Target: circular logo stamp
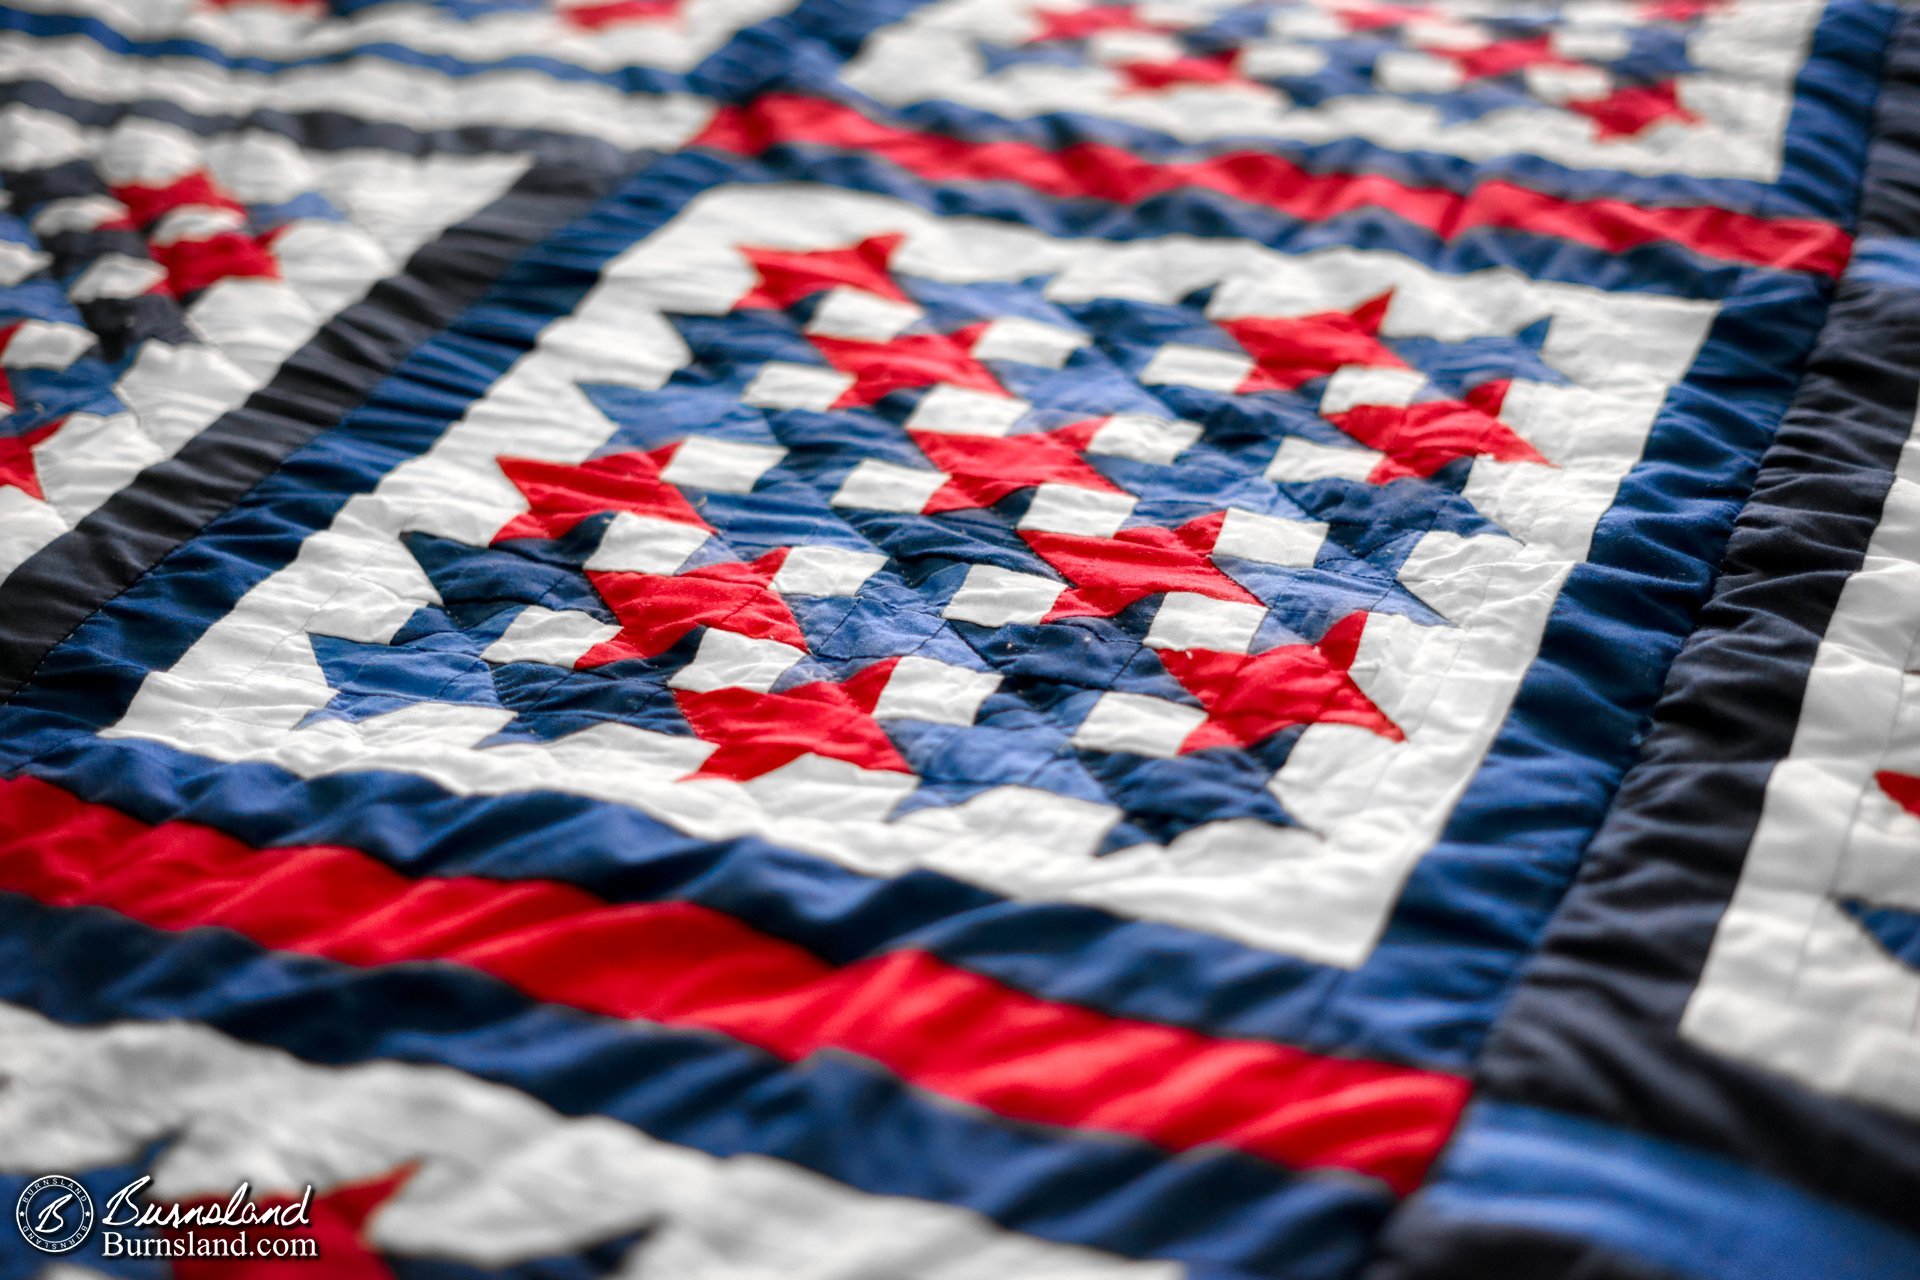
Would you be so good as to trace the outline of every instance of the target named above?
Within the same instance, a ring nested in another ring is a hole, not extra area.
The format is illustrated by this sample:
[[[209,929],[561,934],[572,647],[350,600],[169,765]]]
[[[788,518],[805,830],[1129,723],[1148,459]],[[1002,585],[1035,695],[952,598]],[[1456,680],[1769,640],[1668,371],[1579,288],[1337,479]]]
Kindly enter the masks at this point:
[[[95,1210],[88,1192],[78,1181],[61,1174],[48,1174],[29,1183],[16,1202],[16,1224],[24,1239],[35,1248],[48,1254],[61,1254],[75,1249],[87,1239],[95,1224]]]

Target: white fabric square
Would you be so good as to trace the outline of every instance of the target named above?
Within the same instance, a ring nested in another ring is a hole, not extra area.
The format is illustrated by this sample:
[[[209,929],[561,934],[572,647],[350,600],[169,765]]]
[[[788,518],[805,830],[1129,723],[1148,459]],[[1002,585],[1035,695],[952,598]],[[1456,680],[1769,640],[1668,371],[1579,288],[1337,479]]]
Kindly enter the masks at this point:
[[[1223,601],[1194,593],[1174,592],[1166,595],[1157,611],[1144,643],[1150,647],[1176,650],[1195,649],[1247,653],[1267,612],[1264,607],[1233,601]]]
[[[46,269],[52,262],[51,256],[18,241],[0,240],[0,286],[12,287],[36,272]]]
[[[533,662],[570,667],[588,651],[618,635],[621,629],[579,610],[554,610],[536,605],[523,609],[511,622],[504,633],[479,654],[488,663]]]
[[[1287,567],[1306,568],[1313,564],[1327,532],[1327,525],[1316,521],[1281,519],[1229,507],[1213,549],[1214,556],[1227,556]]]
[[[1140,21],[1168,30],[1187,30],[1207,26],[1222,13],[1244,7],[1240,0],[1146,0],[1133,8]]]
[[[1089,536],[1106,537],[1116,533],[1132,511],[1137,500],[1133,495],[1098,491],[1055,483],[1047,483],[1039,486],[1027,511],[1019,522],[1018,528]]]
[[[136,414],[124,411],[105,415],[83,412],[69,414],[58,429],[32,449],[45,497],[68,523],[77,523],[142,470],[168,456],[168,452],[150,433],[151,423],[142,422]]]
[[[966,578],[941,615],[946,619],[971,622],[986,626],[1040,622],[1051,609],[1066,585],[1055,580],[984,564],[970,565]]]
[[[721,688],[736,687],[765,692],[790,668],[805,656],[801,650],[780,642],[744,636],[733,632],[709,628],[702,635],[695,658],[668,681],[669,687],[694,692],[710,692]]]
[[[1612,76],[1603,68],[1588,66],[1560,66],[1536,65],[1525,68],[1523,78],[1529,92],[1544,101],[1562,103],[1603,98],[1613,89]]]
[[[1571,25],[1557,28],[1550,37],[1551,47],[1555,53],[1573,61],[1602,63],[1615,61],[1625,57],[1631,52],[1631,38],[1627,30],[1621,27],[1589,25]]]
[[[1336,11],[1315,7],[1296,7],[1275,12],[1268,19],[1268,31],[1276,36],[1302,40],[1328,40],[1341,38],[1349,32],[1348,24]]]
[[[1240,70],[1251,79],[1263,80],[1312,75],[1324,69],[1328,59],[1326,52],[1317,47],[1280,40],[1254,42],[1244,46],[1239,65]]]
[[[741,394],[742,402],[758,407],[776,409],[826,411],[855,382],[853,376],[830,368],[775,361],[765,365]]]
[[[977,671],[918,656],[900,658],[872,713],[876,719],[908,719],[964,726],[973,724],[982,703],[998,689],[1002,678],[997,673]]]
[[[1141,62],[1169,62],[1184,56],[1187,50],[1175,37],[1158,32],[1115,28],[1093,33],[1087,40],[1088,53],[1093,60],[1107,64]]]
[[[36,236],[43,238],[64,233],[92,231],[103,223],[127,217],[130,211],[126,205],[108,195],[97,193],[89,195],[63,198],[44,203],[34,214],[29,225]]]
[[[791,549],[771,584],[782,593],[806,596],[853,596],[875,572],[885,565],[887,557],[881,554],[830,546],[802,545]]]
[[[1450,59],[1414,52],[1388,52],[1376,59],[1374,66],[1374,81],[1378,87],[1388,92],[1405,94],[1450,92],[1460,88],[1464,78],[1459,65]]]
[[[911,468],[875,459],[863,459],[849,474],[830,500],[832,506],[903,512],[918,512],[949,478],[945,473]]]
[[[1406,43],[1423,48],[1447,51],[1461,51],[1482,48],[1491,42],[1491,35],[1486,28],[1478,24],[1445,17],[1413,20],[1402,30]]]
[[[706,528],[620,511],[609,524],[598,546],[583,567],[592,571],[633,572],[661,575],[674,573],[710,536]]]
[[[134,297],[148,292],[167,278],[165,270],[153,261],[120,254],[107,254],[95,260],[73,283],[68,290],[70,299],[78,305],[103,298],[121,298]]]
[[[662,477],[677,486],[690,486],[720,492],[749,493],[764,474],[785,456],[785,449],[777,446],[740,442],[696,435],[687,437],[677,448],[662,471]]]
[[[109,186],[138,185],[160,187],[199,168],[204,161],[201,139],[179,126],[157,120],[125,118],[101,136],[94,165]]]
[[[1306,482],[1328,478],[1364,482],[1386,455],[1371,449],[1326,446],[1300,437],[1289,436],[1283,439],[1281,446],[1265,473],[1266,478],[1279,482]]]
[[[840,285],[828,291],[817,305],[807,326],[808,333],[883,343],[896,337],[924,314],[918,306]]]
[[[1254,369],[1254,362],[1243,354],[1184,344],[1166,344],[1155,353],[1140,376],[1140,382],[1149,385],[1176,384],[1227,393],[1234,392]]]
[[[1087,448],[1088,453],[1122,457],[1142,462],[1171,465],[1181,453],[1201,438],[1202,428],[1197,424],[1183,420],[1168,420],[1140,414],[1118,414],[1112,416],[1093,436]]]
[[[904,425],[909,430],[945,433],[1002,436],[1027,412],[1029,406],[1025,401],[986,393],[949,384],[940,384],[931,388],[916,405]]]
[[[1594,27],[1620,27],[1632,25],[1636,20],[1639,8],[1635,0],[1567,0],[1559,7],[1561,21],[1569,27],[1589,28]]]
[[[63,370],[95,344],[95,335],[85,327],[36,319],[23,321],[6,340],[4,350],[0,350],[0,364],[8,368],[27,368]]]
[[[1323,416],[1343,412],[1358,405],[1379,405],[1402,406],[1409,405],[1427,382],[1427,376],[1417,369],[1348,365],[1337,368],[1328,379],[1318,410]]]
[[[149,235],[150,243],[162,247],[183,241],[206,240],[218,235],[244,230],[247,225],[245,215],[233,209],[201,205],[190,205],[177,208],[167,213]]]
[[[975,342],[971,354],[980,359],[1001,359],[1054,369],[1061,368],[1074,351],[1086,345],[1089,339],[1084,333],[1019,316],[1008,316],[993,320]]]
[[[6,574],[48,542],[66,532],[68,524],[50,504],[33,498],[16,486],[0,487],[0,575]]]
[[[1176,757],[1181,742],[1208,718],[1203,710],[1163,699],[1121,692],[1108,692],[1101,695],[1072,738],[1073,745],[1089,749],[1168,758]]]

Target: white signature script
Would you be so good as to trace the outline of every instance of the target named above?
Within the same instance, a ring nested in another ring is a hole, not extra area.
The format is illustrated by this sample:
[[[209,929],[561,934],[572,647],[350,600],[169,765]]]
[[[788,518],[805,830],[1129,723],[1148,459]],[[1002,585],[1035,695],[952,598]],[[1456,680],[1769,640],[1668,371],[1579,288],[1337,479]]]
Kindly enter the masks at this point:
[[[133,1197],[152,1181],[151,1176],[143,1176],[114,1193],[105,1204],[100,1221],[103,1226],[155,1228],[177,1230],[191,1227],[232,1228],[271,1226],[286,1229],[310,1226],[309,1213],[312,1189],[309,1185],[298,1200],[270,1206],[255,1205],[250,1199],[250,1184],[242,1181],[225,1203],[209,1202],[187,1205],[135,1204]]]

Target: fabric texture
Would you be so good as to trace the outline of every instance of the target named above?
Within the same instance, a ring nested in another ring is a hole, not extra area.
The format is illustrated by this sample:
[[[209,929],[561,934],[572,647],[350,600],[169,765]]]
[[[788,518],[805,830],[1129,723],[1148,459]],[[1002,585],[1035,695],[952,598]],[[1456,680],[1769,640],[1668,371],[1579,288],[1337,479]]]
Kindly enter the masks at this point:
[[[1868,0],[554,0],[8,0],[0,5],[0,1149],[0,1277],[52,1274],[1254,1280],[1883,1280],[1920,1270],[1920,269],[1920,26]],[[319,1259],[115,1256],[97,1233],[56,1255],[48,1173],[102,1204],[143,1176],[152,1203],[304,1202]]]

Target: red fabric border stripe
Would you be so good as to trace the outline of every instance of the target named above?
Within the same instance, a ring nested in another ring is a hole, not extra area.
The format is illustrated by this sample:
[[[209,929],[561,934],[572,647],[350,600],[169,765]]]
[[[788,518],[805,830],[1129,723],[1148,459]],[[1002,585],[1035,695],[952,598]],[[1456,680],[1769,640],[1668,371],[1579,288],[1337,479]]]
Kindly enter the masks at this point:
[[[841,104],[791,94],[772,94],[741,107],[723,107],[693,144],[751,156],[783,144],[813,144],[869,152],[922,178],[937,181],[1012,181],[1047,195],[1132,203],[1179,188],[1202,188],[1314,222],[1362,209],[1383,208],[1446,239],[1482,226],[1554,236],[1613,253],[1667,241],[1721,260],[1838,277],[1850,256],[1852,237],[1838,226],[1815,219],[1763,218],[1708,206],[1655,208],[1612,199],[1566,200],[1501,181],[1483,182],[1467,197],[1442,188],[1415,187],[1377,175],[1313,174],[1274,154],[1239,152],[1184,163],[1155,163],[1109,145],[1080,142],[1055,150],[1020,142],[976,142],[885,125]]]
[[[1033,997],[919,951],[895,951],[841,968],[719,912],[685,902],[617,904],[557,882],[406,877],[356,849],[322,846],[260,850],[205,826],[178,821],[151,826],[33,778],[0,781],[0,887],[57,906],[99,906],[163,930],[222,926],[268,947],[364,966],[433,960],[461,963],[505,980],[535,998],[607,1015],[720,1031],[790,1061],[827,1048],[866,1056],[920,1087],[1017,1119],[1131,1134],[1175,1151],[1219,1143],[1295,1167],[1335,1167],[1373,1176],[1404,1193],[1416,1186],[1455,1124],[1469,1092],[1468,1081],[1446,1074],[1316,1055],[1272,1043],[1222,1039]]]

